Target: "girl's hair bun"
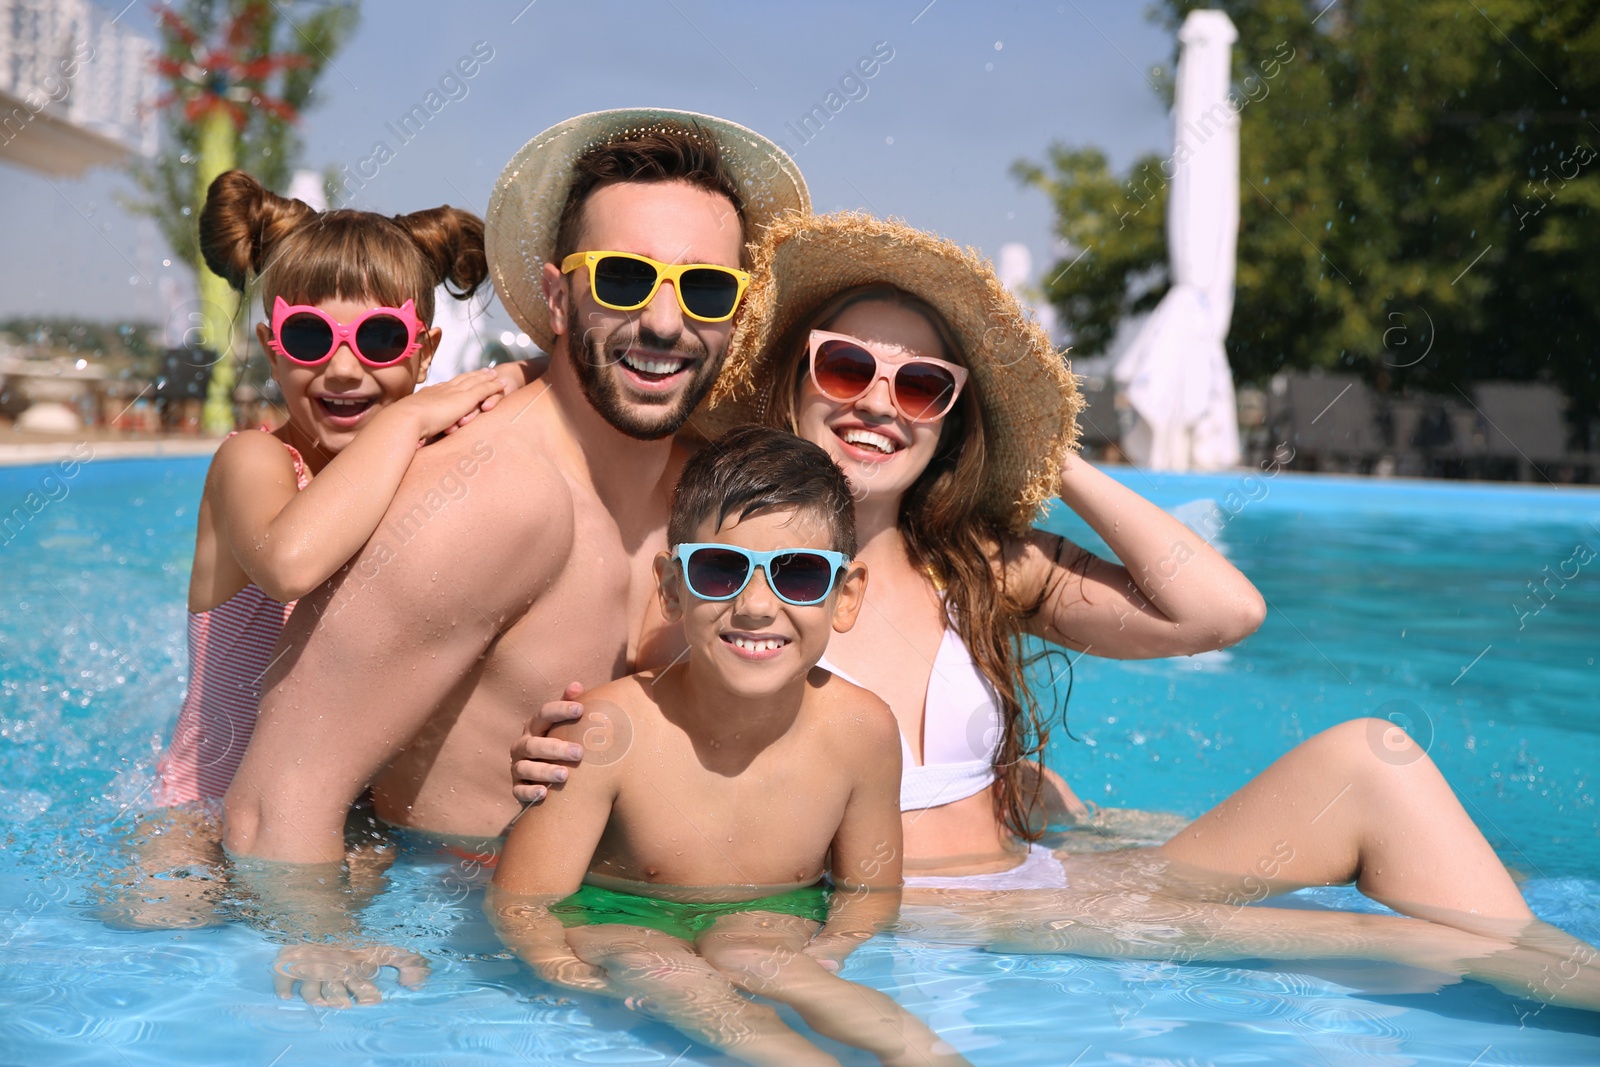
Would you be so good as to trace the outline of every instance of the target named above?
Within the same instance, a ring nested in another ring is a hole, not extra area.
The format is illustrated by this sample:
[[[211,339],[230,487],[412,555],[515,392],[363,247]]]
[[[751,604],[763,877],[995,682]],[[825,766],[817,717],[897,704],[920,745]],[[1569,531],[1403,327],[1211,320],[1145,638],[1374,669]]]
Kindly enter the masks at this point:
[[[489,277],[484,242],[484,223],[478,216],[447,205],[394,217],[393,221],[412,238],[434,275],[434,285],[447,284],[455,295],[464,298],[473,292]]]
[[[277,295],[293,303],[317,303],[334,297],[367,298],[395,307],[411,298],[422,321],[432,323],[435,287],[446,284],[458,298],[466,299],[488,279],[483,220],[468,212],[445,206],[391,218],[366,211],[343,209],[318,212],[302,202],[274,194],[245,172],[236,170],[223,173],[212,183],[199,223],[200,249],[209,268],[241,293],[253,282],[258,282],[264,315]]]
[[[212,182],[199,221],[199,247],[207,266],[236,290],[243,292],[250,280],[261,273],[275,245],[299,226],[316,217],[317,212],[304,203],[273,193],[248,174],[239,170],[231,170],[220,175]]]

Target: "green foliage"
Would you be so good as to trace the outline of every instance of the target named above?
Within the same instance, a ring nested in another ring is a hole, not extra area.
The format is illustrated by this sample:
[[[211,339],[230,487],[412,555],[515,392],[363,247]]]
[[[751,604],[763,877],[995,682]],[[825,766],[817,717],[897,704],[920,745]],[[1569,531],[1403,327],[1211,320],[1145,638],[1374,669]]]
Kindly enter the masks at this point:
[[[1020,181],[1041,189],[1051,197],[1057,218],[1056,234],[1071,248],[1070,257],[1052,268],[1045,282],[1046,296],[1072,326],[1074,350],[1087,356],[1103,352],[1122,317],[1152,308],[1168,285],[1163,221],[1166,207],[1166,182],[1160,179],[1159,160],[1152,155],[1135,162],[1125,183],[1112,176],[1105,156],[1095,148],[1074,150],[1057,145],[1050,148],[1051,175],[1033,164],[1018,162],[1011,171]]]
[[[358,23],[359,4],[318,0],[190,0],[175,6],[184,21],[206,42],[216,41],[233,19],[245,13],[253,15],[242,53],[253,56],[286,55],[299,57],[296,64],[259,77],[239,79],[238,85],[281,102],[298,113],[310,104],[314,87]],[[194,208],[204,191],[196,188],[200,125],[186,116],[181,102],[165,110],[162,117],[163,146],[154,163],[135,165],[132,175],[145,196],[127,206],[154,219],[174,253],[198,270],[200,266]],[[247,121],[239,133],[237,165],[277,192],[286,188],[303,147],[296,125],[267,108],[246,106]],[[162,34],[163,57],[183,63],[193,52],[178,35],[164,27]]]
[[[1382,388],[1416,387],[1446,393],[1477,380],[1549,378],[1566,390],[1579,417],[1600,413],[1600,368],[1590,354],[1600,339],[1600,266],[1588,252],[1600,245],[1600,8],[1579,0],[1417,0],[1406,4],[1317,0],[1165,0],[1157,13],[1174,31],[1193,7],[1221,7],[1236,24],[1235,86],[1249,101],[1241,111],[1241,208],[1236,305],[1227,349],[1237,376],[1257,381],[1282,368],[1355,370]],[[1115,176],[1098,152],[1054,146],[1047,169],[1020,163],[1015,173],[1052,196],[1059,235],[1090,252],[1047,291],[1073,328],[1081,351],[1093,353],[1138,303],[1127,296],[1165,264],[1162,217],[1140,192],[1148,159]]]

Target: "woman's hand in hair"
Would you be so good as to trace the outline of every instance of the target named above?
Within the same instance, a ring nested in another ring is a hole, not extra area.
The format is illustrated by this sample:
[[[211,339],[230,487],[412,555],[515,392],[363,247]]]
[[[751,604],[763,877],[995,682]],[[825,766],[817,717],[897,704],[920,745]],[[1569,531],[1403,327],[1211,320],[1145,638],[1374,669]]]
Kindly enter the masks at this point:
[[[1034,530],[1025,540],[1008,544],[1008,566],[1023,602],[1038,605],[1027,626],[1030,632],[1054,643],[1109,658],[1136,659],[1191,655],[1232,645],[1255,632],[1265,618],[1265,601],[1249,580],[1190,527],[1072,453],[1061,468],[1059,497],[1105,541],[1120,563],[1101,558],[1055,534]]]

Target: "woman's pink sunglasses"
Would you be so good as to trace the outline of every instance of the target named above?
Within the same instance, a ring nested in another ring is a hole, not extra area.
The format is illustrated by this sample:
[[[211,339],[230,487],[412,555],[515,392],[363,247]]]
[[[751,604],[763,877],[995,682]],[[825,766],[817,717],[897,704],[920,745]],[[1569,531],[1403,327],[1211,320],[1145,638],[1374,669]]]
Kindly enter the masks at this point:
[[[318,307],[310,305],[288,305],[281,296],[275,298],[271,327],[271,348],[277,354],[297,364],[314,367],[328,361],[341,345],[347,344],[363,364],[379,368],[395,365],[412,355],[421,347],[420,336],[425,327],[415,313],[413,300],[408,300],[399,308],[377,307],[365,312],[349,323],[340,323]]]
[[[866,395],[880,378],[889,382],[891,402],[901,415],[912,423],[938,421],[951,410],[967,378],[969,372],[959,365],[930,357],[910,356],[890,348],[846,335],[812,329],[809,342],[810,370],[813,383],[822,394],[839,403],[853,403]]]

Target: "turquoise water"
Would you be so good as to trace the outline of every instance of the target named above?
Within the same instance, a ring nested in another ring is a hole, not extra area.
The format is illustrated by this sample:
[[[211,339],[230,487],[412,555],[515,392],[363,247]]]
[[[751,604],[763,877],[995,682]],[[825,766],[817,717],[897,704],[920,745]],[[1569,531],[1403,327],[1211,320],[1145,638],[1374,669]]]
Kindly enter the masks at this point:
[[[274,998],[267,970],[277,947],[246,926],[157,933],[112,931],[91,917],[93,887],[111,862],[114,834],[141,805],[158,747],[174,719],[184,681],[183,602],[204,460],[92,461],[48,484],[46,467],[0,469],[0,519],[20,505],[27,520],[0,533],[0,1037],[0,1064],[374,1063],[709,1064],[728,1062],[613,1004],[556,994],[503,954],[480,917],[481,878],[456,858],[406,844],[370,925],[433,960],[433,975],[421,991],[394,991],[382,1006],[337,1013]],[[1197,815],[1297,741],[1346,718],[1377,713],[1400,715],[1440,764],[1543,918],[1600,942],[1600,826],[1593,775],[1600,762],[1600,559],[1575,564],[1574,546],[1600,542],[1600,493],[1301,478],[1171,477],[1118,476],[1216,536],[1273,605],[1262,631],[1235,649],[1187,660],[1134,664],[1077,659],[1069,719],[1076,740],[1058,735],[1050,759],[1084,795],[1100,803]],[[1583,1013],[1526,1004],[1470,982],[1435,993],[1357,993],[1348,971],[1306,967],[1175,965],[989,953],[881,936],[852,957],[846,975],[891,993],[979,1064],[1374,1063],[1600,1063],[1600,1023]],[[1360,897],[1343,890],[1301,895],[1313,902],[1359,907]],[[1528,598],[1547,567],[1557,577],[1539,602]],[[1068,515],[1055,528],[1082,532]]]

